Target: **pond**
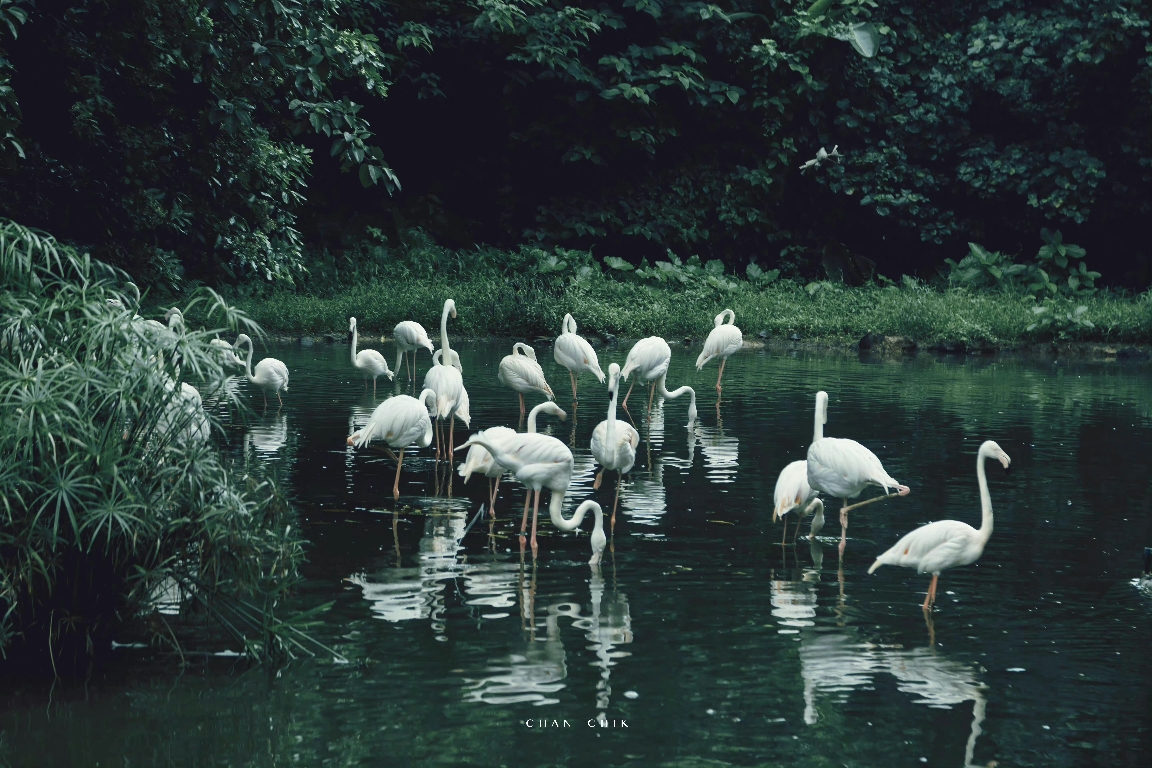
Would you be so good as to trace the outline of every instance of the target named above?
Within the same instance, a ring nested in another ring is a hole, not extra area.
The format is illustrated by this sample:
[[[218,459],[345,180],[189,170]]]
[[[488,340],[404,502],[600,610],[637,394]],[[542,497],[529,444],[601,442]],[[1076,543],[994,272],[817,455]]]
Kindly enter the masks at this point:
[[[674,345],[669,388],[690,382],[699,392],[699,420],[689,429],[686,400],[656,401],[650,418],[639,386],[629,406],[643,441],[623,487],[615,535],[599,569],[588,566],[590,519],[579,534],[559,534],[542,514],[539,558],[521,555],[517,535],[525,491],[510,477],[500,484],[496,520],[484,514],[468,529],[489,491],[484,477],[466,483],[423,449],[406,455],[399,502],[392,501],[393,463],[380,450],[352,450],[344,438],[365,422],[377,402],[348,363],[347,345],[273,346],[292,372],[285,403],[229,430],[236,467],[280,479],[295,500],[309,545],[301,605],[335,601],[313,632],[348,658],[298,661],[272,674],[226,658],[194,659],[182,671],[173,658],[126,647],[85,681],[57,684],[11,683],[3,704],[0,759],[19,766],[540,765],[661,766],[1147,766],[1152,758],[1152,594],[1136,587],[1142,547],[1152,542],[1152,384],[1146,366],[923,356],[891,361],[845,354],[748,349],[728,361],[723,402],[714,408],[716,367],[694,371],[697,349]],[[835,500],[819,538],[781,546],[782,527],[772,523],[772,495],[778,471],[807,452],[818,389],[830,394],[828,436],[852,437],[870,447],[912,493],[853,512],[842,559]],[[1012,474],[988,464],[995,530],[979,563],[944,573],[930,627],[920,609],[929,579],[895,566],[866,574],[875,556],[926,520],[949,518],[980,524],[975,450],[992,438],[1012,457]],[[565,509],[593,496],[611,508],[615,475],[594,492],[590,435],[607,410],[606,389],[586,375],[575,414],[565,373],[540,346],[539,358],[569,420],[541,419],[541,429],[574,446],[576,469]],[[497,365],[511,343],[459,343],[474,428],[518,424],[517,397],[496,381]],[[601,365],[623,361],[629,345],[600,348]]]

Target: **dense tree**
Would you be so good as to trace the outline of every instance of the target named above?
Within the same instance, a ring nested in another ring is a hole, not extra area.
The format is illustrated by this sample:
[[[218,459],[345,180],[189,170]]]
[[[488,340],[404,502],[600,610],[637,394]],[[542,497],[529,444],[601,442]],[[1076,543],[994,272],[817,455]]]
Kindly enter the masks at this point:
[[[675,253],[812,271],[866,255],[890,271],[933,267],[975,238],[1001,250],[1034,253],[1041,227],[1060,228],[1114,279],[1139,256],[1132,282],[1147,282],[1152,185],[1150,17],[1145,3],[1069,0],[1024,4],[990,0],[939,5],[853,0],[820,0],[810,7],[781,0],[737,1],[727,6],[682,0],[538,1],[534,0],[159,3],[141,0],[125,4],[62,2],[31,5],[27,23],[6,3],[9,32],[20,31],[2,64],[14,87],[0,94],[8,140],[0,205],[8,213],[77,240],[107,244],[118,263],[148,263],[165,275],[180,261],[197,277],[221,270],[270,278],[292,275],[304,263],[304,244],[336,247],[371,223],[401,237],[415,224],[452,244],[541,242],[575,245],[626,258]],[[835,144],[842,156],[801,173],[800,165]],[[357,168],[367,191],[336,170]],[[338,155],[338,161],[311,161],[313,152]]]

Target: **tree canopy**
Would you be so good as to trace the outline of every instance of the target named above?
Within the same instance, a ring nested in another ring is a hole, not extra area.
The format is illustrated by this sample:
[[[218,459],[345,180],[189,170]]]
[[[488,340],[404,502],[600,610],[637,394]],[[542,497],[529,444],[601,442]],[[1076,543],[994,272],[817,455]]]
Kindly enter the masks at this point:
[[[161,280],[293,279],[307,269],[309,250],[342,245],[373,225],[402,238],[409,227],[421,227],[448,244],[565,245],[634,261],[668,252],[800,271],[858,254],[894,271],[933,268],[974,240],[1007,252],[1031,249],[1044,226],[1088,247],[1107,279],[1147,284],[1152,206],[1152,13],[1145,3],[1075,0],[1023,4],[992,0],[938,4],[845,0],[733,2],[727,5],[683,1],[433,0],[96,2],[0,0],[0,128],[4,133],[0,211],[92,248],[103,257]],[[800,167],[836,145],[839,157]]]

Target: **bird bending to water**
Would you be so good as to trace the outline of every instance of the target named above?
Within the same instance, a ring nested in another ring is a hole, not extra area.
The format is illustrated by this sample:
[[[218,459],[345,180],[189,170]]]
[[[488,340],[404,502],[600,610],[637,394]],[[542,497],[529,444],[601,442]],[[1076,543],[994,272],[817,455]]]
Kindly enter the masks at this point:
[[[971,564],[980,558],[993,530],[993,513],[984,466],[986,459],[997,459],[1005,470],[1009,470],[1011,459],[996,442],[989,440],[980,445],[977,458],[977,472],[983,521],[979,530],[961,521],[945,520],[929,523],[905,535],[891,548],[878,557],[869,569],[870,574],[883,565],[895,565],[916,568],[919,574],[932,573],[932,579],[923,607],[927,612],[935,601],[939,574],[949,568]]]
[[[530,392],[539,392],[550,400],[554,400],[554,394],[547,382],[542,369],[537,361],[534,349],[529,345],[519,342],[514,345],[512,354],[505,356],[499,364],[498,378],[501,383],[517,392],[519,397],[520,414],[525,414],[524,394]]]
[[[798,536],[798,532],[804,516],[814,512],[809,538],[812,541],[824,525],[823,504],[809,484],[807,474],[807,463],[804,459],[789,463],[780,473],[774,491],[774,503],[773,522],[782,518],[792,510],[796,510],[797,522],[794,543]],[[788,524],[785,519],[782,544],[785,543]]]
[[[245,358],[245,371],[248,381],[261,389],[264,395],[265,408],[267,405],[267,396],[269,392],[275,393],[281,405],[283,404],[280,392],[288,390],[289,373],[284,363],[277,359],[271,358],[264,358],[256,366],[254,376],[252,365],[253,347],[251,338],[246,334],[239,334],[233,348],[238,350],[241,345],[246,343],[248,347],[248,353]]]
[[[226,341],[218,338],[214,338],[209,341],[210,346],[218,352],[222,365],[244,367],[244,363],[236,355],[234,351],[233,345]]]
[[[554,344],[554,360],[569,371],[574,401],[578,400],[577,393],[577,378],[581,373],[588,372],[596,376],[600,383],[604,382],[605,376],[599,365],[596,353],[589,343],[577,334],[577,325],[571,314],[566,314],[563,321],[562,332]]]
[[[868,449],[859,443],[849,439],[823,437],[823,426],[827,421],[828,394],[820,390],[816,395],[814,435],[807,456],[807,479],[811,488],[843,501],[840,517],[842,528],[841,553],[845,545],[848,511],[858,505],[849,506],[847,500],[859,496],[868,485],[877,486],[885,489],[885,496],[860,503],[866,504],[888,497],[888,488],[896,488],[899,496],[906,496],[911,490],[889,476],[878,458]]]
[[[390,380],[394,378],[392,371],[390,371],[382,354],[376,350],[368,349],[357,352],[358,340],[357,321],[355,317],[350,317],[349,333],[351,346],[351,359],[353,366],[363,372],[366,390],[368,378],[372,378],[373,386],[373,396],[376,397],[377,376],[386,375]]]
[[[346,443],[357,448],[366,447],[374,439],[382,440],[390,457],[397,461],[397,466],[393,490],[394,499],[399,499],[399,482],[405,449],[414,442],[420,447],[427,447],[432,441],[432,429],[429,408],[434,402],[437,393],[426,387],[417,399],[403,394],[391,397],[380,404],[373,412],[367,425],[347,438]],[[393,447],[400,450],[398,457],[392,452]]]
[[[627,381],[633,372],[650,384],[650,395],[648,403],[648,412],[651,413],[651,406],[656,387],[655,382],[667,373],[671,358],[671,350],[666,341],[659,337],[654,336],[639,340],[629,352],[621,372],[622,378]],[[635,382],[633,380],[621,406],[627,411],[627,403]]]
[[[599,565],[607,542],[603,527],[603,512],[601,506],[593,500],[585,500],[574,512],[572,518],[566,520],[555,505],[550,505],[549,509],[550,519],[554,526],[561,531],[572,531],[579,527],[590,508],[594,514],[594,529],[591,536],[592,557],[589,561],[589,565]]]
[[[716,387],[718,394],[722,391],[721,382],[727,358],[739,350],[743,345],[742,331],[734,325],[734,312],[730,309],[726,309],[714,318],[714,329],[709,334],[703,348],[696,362],[696,367],[699,372],[707,362],[716,357],[720,357],[720,367]],[[728,322],[724,322],[727,316]]]
[[[691,430],[697,417],[696,396],[694,389],[688,385],[684,385],[672,391],[668,391],[666,387],[666,374],[662,374],[656,383],[655,388],[665,399],[676,399],[686,393],[690,394],[690,401],[687,416],[687,428]]]
[[[572,453],[560,440],[546,435],[525,433],[503,440],[492,441],[474,434],[461,448],[479,444],[491,453],[496,462],[510,469],[521,483],[534,493],[531,545],[534,558],[537,552],[536,530],[541,489],[547,488],[552,491],[548,513],[554,519],[559,517],[572,474],[574,461]],[[521,547],[527,524],[526,514],[521,527]]]
[[[496,462],[485,448],[477,444],[470,448],[463,463],[459,466],[458,472],[466,484],[473,473],[479,473],[490,479],[489,512],[495,518],[495,504],[500,478],[507,469]],[[554,403],[546,401],[537,405],[530,411],[527,421],[527,433],[536,433],[538,413],[543,412],[556,416],[562,421],[566,419],[566,413]],[[476,433],[491,441],[496,441],[514,437],[517,433],[509,427],[497,426]]]
[[[467,426],[470,422],[470,416],[467,412],[467,394],[464,390],[458,355],[450,349],[447,331],[447,322],[449,315],[456,318],[456,309],[453,299],[447,299],[444,304],[441,322],[441,348],[433,356],[433,365],[427,373],[424,382],[424,388],[434,390],[436,397],[435,415],[438,420],[436,434],[437,443],[436,458],[438,462],[442,457],[442,421],[448,418],[450,426],[449,446],[446,455],[450,462],[454,446],[454,416],[459,416]],[[456,360],[458,364],[452,365],[451,360]]]
[[[412,321],[402,321],[395,326],[393,336],[398,352],[395,365],[398,374],[402,359],[407,362],[407,353],[412,353],[412,360],[408,372],[408,380],[414,380],[416,371],[415,352],[420,348],[426,348],[430,354],[434,353],[433,344],[422,324]]]
[[[640,438],[638,432],[631,424],[616,419],[616,412],[621,369],[615,362],[609,366],[609,402],[606,420],[600,422],[594,429],[591,441],[591,452],[603,468],[594,481],[594,489],[599,489],[604,471],[614,470],[619,474],[611,522],[613,532],[623,473],[629,472],[634,465]]]

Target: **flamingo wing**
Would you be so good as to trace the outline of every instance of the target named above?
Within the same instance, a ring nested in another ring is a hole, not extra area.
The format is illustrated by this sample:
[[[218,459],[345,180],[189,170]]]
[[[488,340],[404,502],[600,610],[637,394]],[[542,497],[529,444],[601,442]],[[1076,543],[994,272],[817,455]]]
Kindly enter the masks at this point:
[[[367,376],[374,377],[384,375],[391,378],[392,374],[382,354],[376,350],[372,349],[366,349],[359,352],[356,357],[356,367],[365,372]]]
[[[585,339],[573,333],[564,333],[556,339],[554,346],[554,358],[556,362],[570,371],[577,374],[587,371],[596,375],[599,381],[603,382],[605,376],[600,368],[595,350],[591,346]]]
[[[624,366],[621,371],[621,377],[626,381],[634,370],[647,380],[654,380],[667,373],[670,364],[671,354],[670,348],[666,341],[659,337],[648,337],[637,342],[629,352]]]
[[[518,392],[539,392],[547,396],[549,400],[554,400],[554,394],[547,382],[541,367],[535,360],[522,355],[508,355],[503,358],[499,366],[498,377],[500,382]]]
[[[725,324],[717,326],[709,333],[703,349],[696,362],[696,367],[699,371],[707,362],[716,357],[726,358],[743,347],[743,338],[741,330],[733,325]]]
[[[807,461],[799,460],[790,463],[780,473],[774,491],[774,505],[773,522],[793,509],[807,503],[815,494],[808,481],[808,474]]]
[[[905,535],[892,547],[878,557],[870,568],[869,573],[884,565],[895,565],[914,568],[920,573],[937,573],[948,568],[969,564],[979,558],[983,548],[979,541],[979,534],[974,528],[962,522],[951,520],[944,520],[927,524]]]
[[[839,438],[823,438],[812,443],[808,451],[807,466],[808,482],[812,488],[842,499],[857,497],[868,485],[876,485],[885,488],[898,488],[898,482],[887,474],[878,458],[868,449],[856,441]]]

